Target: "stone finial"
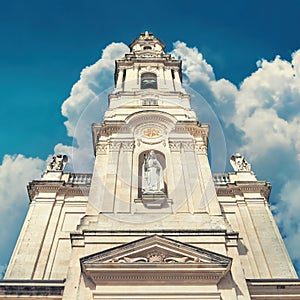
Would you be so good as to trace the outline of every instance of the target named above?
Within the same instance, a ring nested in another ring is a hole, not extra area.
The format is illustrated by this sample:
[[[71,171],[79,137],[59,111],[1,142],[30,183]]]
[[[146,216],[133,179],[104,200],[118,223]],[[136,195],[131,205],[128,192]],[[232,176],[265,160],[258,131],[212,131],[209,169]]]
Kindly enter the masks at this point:
[[[238,172],[250,172],[251,170],[251,164],[248,163],[245,159],[240,153],[236,153],[236,154],[231,155],[230,160],[230,162],[234,170]]]

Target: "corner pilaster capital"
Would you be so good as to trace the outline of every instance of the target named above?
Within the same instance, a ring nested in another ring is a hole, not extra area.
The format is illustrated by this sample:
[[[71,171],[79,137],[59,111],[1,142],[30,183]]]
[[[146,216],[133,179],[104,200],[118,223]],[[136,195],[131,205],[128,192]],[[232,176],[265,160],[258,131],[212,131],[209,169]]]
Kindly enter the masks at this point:
[[[96,155],[105,155],[107,154],[108,144],[107,142],[98,142],[96,146]]]
[[[120,148],[121,148],[122,142],[120,141],[111,141],[109,144],[109,148],[110,152],[119,152]]]
[[[173,140],[169,140],[169,147],[171,152],[180,152],[181,146],[181,142],[179,141]]]
[[[202,142],[196,142],[195,145],[195,152],[200,155],[207,155],[207,146],[203,143],[205,142],[200,141]]]
[[[134,141],[130,140],[132,141],[123,141],[122,144],[122,148],[124,152],[133,152],[133,151],[135,147],[135,145]]]

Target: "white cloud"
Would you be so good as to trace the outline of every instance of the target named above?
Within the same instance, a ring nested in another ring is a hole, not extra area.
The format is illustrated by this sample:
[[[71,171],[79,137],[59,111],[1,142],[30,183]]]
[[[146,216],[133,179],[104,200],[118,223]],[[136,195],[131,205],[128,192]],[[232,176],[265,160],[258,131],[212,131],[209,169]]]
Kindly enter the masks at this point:
[[[212,66],[208,64],[204,58],[203,58],[202,54],[198,52],[197,48],[190,48],[183,42],[178,41],[174,43],[174,49],[172,52],[173,55],[182,60],[183,64],[183,72],[188,78],[189,82],[203,81],[207,82],[211,80],[215,80],[215,77]]]
[[[259,63],[259,69],[246,79],[242,84],[236,100],[236,107],[235,124],[245,132],[245,137],[247,142],[242,149],[255,158],[255,153],[264,154],[274,147],[285,147],[295,151],[296,156],[300,150],[298,139],[300,131],[300,78],[299,74],[300,64],[300,51],[296,51],[291,62],[283,60],[278,56],[273,61],[269,62],[263,59]]]
[[[93,101],[97,101],[101,93],[113,85],[113,76],[115,60],[121,57],[124,53],[128,52],[128,47],[122,43],[112,43],[103,50],[102,57],[97,62],[90,66],[85,67],[81,72],[79,80],[73,85],[70,96],[66,99],[62,105],[62,115],[69,119],[65,122],[68,132],[68,136],[75,137],[75,132],[78,122],[82,116],[83,113],[89,104]],[[96,111],[93,111],[94,114],[92,122],[101,118],[107,106],[107,99],[99,99],[105,101],[104,103],[100,103],[100,105]],[[82,136],[76,136],[81,141]],[[91,122],[89,124],[90,127]]]
[[[219,115],[220,119],[225,120],[230,120],[234,110],[233,106],[238,91],[237,90],[236,86],[229,81],[223,78],[219,80],[216,80],[213,68],[204,58],[202,54],[198,52],[197,48],[189,48],[185,43],[177,41],[174,45],[174,49],[171,53],[179,58],[180,57],[183,62],[183,72],[188,85],[200,93]]]
[[[113,77],[115,61],[129,51],[128,47],[122,43],[112,43],[103,50],[102,57],[94,64],[83,69],[81,73],[80,78],[73,86],[71,92],[70,97],[66,99],[62,105],[62,115],[68,119],[65,123],[69,136],[74,137],[74,144],[70,146],[59,144],[55,146],[55,153],[61,152],[67,154],[70,158],[71,162],[70,166],[74,171],[83,172],[90,172],[92,169],[93,158],[94,158],[92,147],[91,132],[91,124],[95,122],[100,122],[107,107],[108,100],[107,98],[108,92],[113,88]]]

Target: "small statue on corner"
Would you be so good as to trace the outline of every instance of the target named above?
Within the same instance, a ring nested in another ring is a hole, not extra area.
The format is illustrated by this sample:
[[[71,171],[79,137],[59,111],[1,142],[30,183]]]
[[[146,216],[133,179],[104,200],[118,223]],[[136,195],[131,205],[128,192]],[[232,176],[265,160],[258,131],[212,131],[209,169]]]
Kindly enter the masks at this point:
[[[48,164],[47,167],[47,171],[63,171],[68,161],[68,159],[67,155],[59,154],[55,155],[54,155],[51,160]]]
[[[246,161],[244,157],[240,153],[236,153],[236,154],[231,155],[230,160],[230,162],[234,170],[238,172],[250,172],[251,170],[251,164]]]

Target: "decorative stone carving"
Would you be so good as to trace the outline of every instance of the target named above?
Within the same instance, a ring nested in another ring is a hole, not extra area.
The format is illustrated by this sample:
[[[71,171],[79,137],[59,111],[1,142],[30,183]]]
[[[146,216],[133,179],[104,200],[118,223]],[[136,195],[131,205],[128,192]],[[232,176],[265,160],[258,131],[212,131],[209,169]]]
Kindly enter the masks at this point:
[[[67,155],[59,154],[55,155],[54,155],[51,160],[48,164],[47,167],[47,171],[63,171],[68,161],[68,159]]]
[[[96,147],[96,155],[103,155],[107,153],[108,144],[105,142],[99,142]]]
[[[182,146],[185,152],[191,152],[195,151],[195,146],[194,142],[184,142],[183,141]]]
[[[193,258],[193,259],[186,256],[174,257],[170,257],[161,251],[151,251],[144,256],[142,257],[123,257],[118,259],[116,258],[111,259],[111,262],[118,263],[196,263],[201,261],[197,258]]]
[[[248,163],[245,159],[240,153],[235,153],[237,154],[233,154],[230,159],[230,162],[234,170],[238,172],[242,171],[243,172],[250,172],[251,170],[251,164]]]
[[[157,160],[155,152],[152,149],[147,156],[147,154],[144,155],[144,162],[142,167],[143,177],[142,188],[143,194],[153,194],[157,193],[164,192],[164,188],[163,171],[162,167],[159,161]]]
[[[203,142],[199,142],[195,144],[195,150],[197,154],[203,155],[207,155],[207,147]]]
[[[152,263],[163,263],[165,259],[165,257],[166,257],[164,253],[159,251],[154,251],[147,254],[147,262]]]
[[[135,145],[133,141],[125,141],[127,142],[122,142],[122,147],[125,152],[132,152],[134,149]]]
[[[122,143],[120,142],[110,142],[109,145],[110,151],[113,152],[118,152],[120,150]]]
[[[169,145],[171,152],[179,152],[181,148],[181,142],[173,141],[169,141]]]

